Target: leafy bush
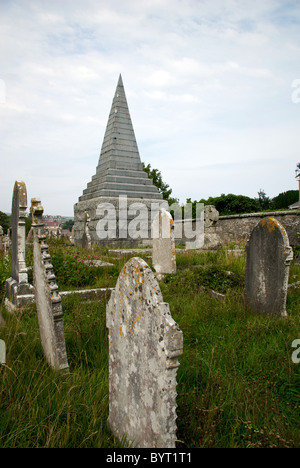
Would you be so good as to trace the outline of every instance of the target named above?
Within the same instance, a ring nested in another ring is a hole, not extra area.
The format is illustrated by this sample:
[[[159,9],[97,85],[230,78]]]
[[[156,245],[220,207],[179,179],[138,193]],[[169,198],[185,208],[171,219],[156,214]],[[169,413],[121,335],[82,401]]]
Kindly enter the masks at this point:
[[[0,251],[0,296],[1,294],[1,297],[4,292],[5,286],[5,282],[10,276],[10,261],[8,257],[4,255],[4,251]]]
[[[164,282],[175,288],[183,288],[184,291],[189,292],[193,291],[197,292],[202,287],[213,290],[220,293],[225,294],[229,288],[242,287],[244,283],[243,277],[237,274],[222,269],[217,265],[209,265],[194,269],[187,268],[183,271],[179,271],[176,275],[166,275]]]
[[[57,248],[51,253],[51,258],[58,285],[60,289],[65,288],[77,288],[83,286],[87,288],[95,287],[105,287],[114,284],[113,278],[117,279],[119,271],[115,266],[108,266],[104,268],[92,266],[92,262],[99,259],[97,256],[82,250],[70,247],[69,249]],[[103,284],[99,286],[99,280],[103,279]]]

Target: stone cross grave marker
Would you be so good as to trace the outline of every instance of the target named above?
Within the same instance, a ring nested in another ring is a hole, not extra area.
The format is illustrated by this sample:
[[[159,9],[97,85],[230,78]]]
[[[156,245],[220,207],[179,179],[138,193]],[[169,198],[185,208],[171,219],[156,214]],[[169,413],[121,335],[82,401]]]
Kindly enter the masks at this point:
[[[153,266],[157,273],[176,273],[176,256],[175,245],[174,226],[173,219],[170,213],[163,208],[161,208],[156,215],[152,224],[152,231],[153,243],[152,258]]]
[[[293,251],[289,244],[289,240],[286,232],[284,228],[275,218],[268,217],[261,220],[252,231],[250,238],[246,247],[247,256],[245,286],[245,302],[247,307],[251,310],[271,316],[286,316],[286,302],[290,263],[293,258]]]
[[[125,436],[136,448],[175,448],[176,432],[176,375],[179,364],[178,357],[182,354],[183,342],[182,332],[172,318],[168,304],[164,302],[159,285],[152,271],[145,261],[134,256],[126,264],[120,274],[115,288],[108,303],[106,313],[106,321],[109,333],[109,425],[113,433],[120,439]]]
[[[42,345],[46,359],[53,368],[59,370],[67,369],[68,365],[63,324],[63,314],[61,300],[56,282],[56,279],[51,262],[51,258],[48,252],[48,247],[45,242],[46,237],[43,233],[43,223],[42,219],[43,209],[38,199],[32,199],[31,211],[32,215],[33,239],[33,272],[37,311]]]

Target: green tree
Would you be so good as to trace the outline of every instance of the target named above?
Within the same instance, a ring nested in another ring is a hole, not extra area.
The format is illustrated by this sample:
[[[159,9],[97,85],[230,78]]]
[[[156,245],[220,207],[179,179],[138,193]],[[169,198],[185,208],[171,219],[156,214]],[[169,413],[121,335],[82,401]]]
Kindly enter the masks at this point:
[[[65,222],[62,226],[62,229],[68,229],[71,233],[72,229],[72,228],[74,224],[74,220],[70,219],[66,221]]]
[[[260,189],[259,193],[258,191],[258,199],[256,198],[255,200],[257,201],[258,205],[262,211],[272,209],[273,205],[273,203],[271,199],[266,195],[263,189]]]
[[[162,176],[160,171],[157,169],[152,169],[150,164],[146,165],[142,162],[143,169],[153,181],[153,184],[158,188],[159,192],[163,195],[163,199],[167,201],[170,207],[173,203],[178,203],[179,201],[178,199],[171,197],[172,190],[169,185],[162,180]]]
[[[205,205],[214,205],[217,210],[218,210],[220,215],[229,215],[254,212],[260,211],[260,207],[258,203],[255,199],[242,195],[238,195],[230,194],[226,195],[221,193],[221,196],[215,197],[210,197],[207,199],[202,199],[197,202],[196,201],[192,202],[190,198],[186,200],[188,204],[189,203],[193,203],[193,217],[195,216],[196,210],[196,203],[202,203]]]
[[[284,192],[273,198],[273,205],[274,209],[288,209],[288,207],[299,200],[299,191],[297,190],[291,190]]]
[[[6,234],[8,229],[9,229],[10,225],[10,216],[6,215],[4,212],[0,211],[0,225],[2,226],[4,234]]]

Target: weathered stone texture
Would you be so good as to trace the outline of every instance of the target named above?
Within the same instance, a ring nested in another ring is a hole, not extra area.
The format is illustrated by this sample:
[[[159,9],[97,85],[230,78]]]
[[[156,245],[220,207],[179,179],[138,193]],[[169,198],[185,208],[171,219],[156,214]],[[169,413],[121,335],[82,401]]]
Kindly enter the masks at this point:
[[[6,282],[6,293],[5,306],[9,311],[13,311],[22,307],[27,304],[27,300],[26,296],[32,293],[33,288],[28,282],[28,276],[26,264],[26,235],[25,224],[27,216],[27,192],[25,183],[23,182],[16,181],[14,187],[12,205],[12,243],[11,266],[11,276]]]
[[[48,252],[48,247],[45,241],[46,237],[43,233],[43,224],[42,220],[43,208],[35,203],[31,209],[32,216],[33,238],[33,271],[35,294],[41,340],[42,345],[46,359],[53,368],[57,370],[63,370],[68,368],[66,349],[63,324],[63,314],[61,301],[55,276],[51,262],[51,258]]]
[[[152,224],[153,238],[153,247],[152,260],[153,266],[157,273],[176,273],[176,253],[175,248],[174,223],[171,214],[164,209],[161,209],[157,214]]]
[[[286,301],[288,284],[289,270],[290,263],[293,257],[292,249],[289,244],[288,236],[283,226],[275,218],[269,217],[261,220],[253,230],[246,248],[247,256],[245,287],[245,301],[246,305],[250,310],[272,316],[286,316]]]
[[[120,238],[118,234],[119,224],[118,210],[116,219],[117,231],[115,235],[104,240],[97,237],[96,225],[100,217],[96,212],[97,206],[106,202],[118,206],[118,197],[123,195],[129,198],[131,202],[143,202],[148,206],[151,201],[162,201],[162,195],[152,181],[143,170],[138,148],[131,119],[121,76],[120,75],[112,104],[96,171],[83,193],[74,207],[74,228],[75,232],[74,243],[80,246],[85,232],[83,225],[83,215],[86,211],[90,218],[89,231],[92,243],[96,243],[100,245],[121,246],[135,246],[142,242],[137,239],[133,239],[129,236]]]
[[[220,216],[216,219],[216,215],[214,215],[215,219],[207,224],[206,219],[209,219],[210,213],[210,209],[207,213],[208,204],[205,208],[204,249],[214,249],[221,245],[225,245],[231,242],[235,242],[239,244],[247,242],[249,239],[252,231],[259,221],[267,216],[276,218],[284,227],[288,234],[290,245],[296,246],[300,244],[300,210],[257,213],[251,213],[238,215]],[[181,241],[186,241],[187,239],[183,236]],[[195,220],[193,220],[193,230],[195,225]],[[180,239],[176,238],[176,242],[180,242]]]
[[[136,447],[155,448],[174,448],[176,437],[176,376],[178,365],[178,356],[182,354],[183,340],[182,333],[171,316],[168,304],[164,302],[158,283],[151,269],[142,259],[133,257],[123,268],[118,279],[116,287],[107,306],[106,317],[109,334],[109,425],[114,434],[120,439],[124,436]]]
[[[283,226],[288,234],[290,245],[300,245],[300,210],[295,211],[284,211],[264,213],[254,213],[238,215],[224,216],[220,216],[216,226],[216,231],[222,243],[225,244],[231,242],[235,242],[239,243],[248,241],[252,231],[259,221],[267,216],[276,218]]]
[[[90,218],[88,213],[87,210],[84,214],[84,231],[81,239],[82,247],[82,248],[87,249],[91,248],[91,237],[89,231],[89,226]]]
[[[96,244],[103,246],[118,247],[136,247],[147,241],[152,239],[151,228],[152,220],[153,206],[157,211],[167,203],[163,200],[128,198],[126,202],[127,206],[125,215],[123,208],[123,202],[122,198],[116,197],[99,197],[77,203],[74,207],[75,216],[74,231],[74,240],[75,245],[82,245],[82,239],[85,233],[85,218],[87,212],[89,217],[89,222],[88,226],[91,245]],[[130,229],[130,223],[139,217],[139,213],[135,214],[129,214],[135,212],[134,208],[139,202],[143,204],[145,211],[147,210],[147,218],[142,220],[147,222],[147,230],[143,229],[138,238],[132,238],[129,233]],[[105,239],[100,239],[97,233],[97,227],[98,223],[103,221],[104,217],[115,227],[115,236],[109,236]],[[108,214],[103,215],[98,209],[107,205],[105,204],[110,204],[113,210],[110,220]],[[127,230],[126,236],[122,237],[119,232],[122,228],[124,232]],[[120,221],[120,212],[122,212],[123,220]]]

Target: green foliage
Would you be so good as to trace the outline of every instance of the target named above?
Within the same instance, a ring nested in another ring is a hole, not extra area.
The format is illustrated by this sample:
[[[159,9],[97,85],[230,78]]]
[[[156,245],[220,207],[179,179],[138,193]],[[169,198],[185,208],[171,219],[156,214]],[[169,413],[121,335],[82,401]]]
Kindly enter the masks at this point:
[[[108,415],[108,361],[107,335],[105,321],[105,303],[100,301],[92,304],[84,304],[76,298],[69,298],[63,302],[64,316],[64,325],[70,370],[69,374],[56,372],[47,365],[42,351],[35,305],[17,314],[5,315],[6,327],[0,331],[0,338],[4,340],[7,346],[6,365],[0,365],[0,448],[67,448],[101,448],[118,447],[119,443],[112,435],[107,426],[106,422]]]
[[[221,216],[266,211],[281,209],[288,209],[289,206],[299,200],[299,191],[291,190],[280,194],[272,199],[266,195],[262,188],[258,193],[258,198],[253,198],[242,195],[228,194],[227,195],[223,194],[217,197],[210,197],[207,199],[201,199],[199,202],[195,201],[192,202],[191,198],[187,199],[187,203],[193,203],[193,217],[196,217],[196,203],[202,203],[205,205],[214,205]]]
[[[6,256],[5,257],[4,251],[0,251],[0,303],[1,301],[1,297],[4,293],[5,287],[5,281],[10,277],[11,267],[10,259]]]
[[[8,229],[9,229],[10,225],[10,216],[6,215],[4,212],[0,211],[0,226],[2,226],[4,234],[6,234]]]
[[[177,374],[177,448],[242,448],[277,447],[296,448],[300,446],[299,413],[300,364],[292,363],[292,342],[299,337],[299,319],[300,301],[299,288],[289,288],[287,302],[288,317],[277,319],[251,313],[245,310],[243,300],[243,282],[246,267],[245,256],[235,257],[224,247],[218,251],[210,252],[193,251],[177,253],[177,274],[165,276],[160,285],[165,303],[169,303],[172,316],[183,332],[184,348]],[[7,351],[6,365],[0,365],[0,448],[118,448],[129,445],[114,438],[107,425],[109,407],[108,342],[105,314],[106,300],[84,301],[75,296],[63,298],[64,328],[70,373],[66,374],[53,371],[46,363],[42,351],[35,305],[11,315],[0,305],[0,313],[4,316],[6,325],[0,329],[0,339],[5,340]],[[62,263],[70,260],[74,267],[89,255],[114,263],[114,259],[107,256],[107,251],[84,251],[58,241],[50,241],[51,253],[62,269],[61,280],[67,272]],[[109,274],[110,284],[114,283],[126,259],[115,263],[113,272]],[[291,265],[290,282],[300,281],[300,267]],[[223,293],[225,297],[220,302],[209,294],[211,288]],[[0,270],[7,268],[0,257]],[[71,278],[65,278],[72,288],[78,283],[72,284]]]
[[[74,220],[70,219],[68,220],[62,225],[62,229],[68,229],[71,233],[72,229],[72,228],[74,224]]]
[[[231,215],[235,214],[248,213],[260,211],[260,207],[258,201],[249,197],[241,195],[228,194],[228,195],[223,194],[218,197],[210,197],[206,200],[202,199],[197,203],[202,203],[205,205],[214,205],[217,210],[218,210],[220,215]],[[196,201],[192,202],[190,198],[187,199],[187,203],[193,203],[193,217],[195,217],[196,211]]]
[[[56,277],[57,283],[60,290],[67,289],[74,289],[85,286],[89,288],[114,286],[119,272],[118,268],[114,266],[100,267],[93,266],[94,260],[99,260],[99,256],[90,251],[90,252],[70,246],[69,248],[59,247],[54,249],[50,248],[49,250]]]
[[[271,210],[273,207],[273,200],[272,200],[265,194],[264,190],[260,189],[260,190],[258,193],[258,199],[254,199],[256,200],[260,210],[261,211]]]
[[[176,288],[180,288],[183,293],[187,293],[196,292],[200,293],[202,288],[211,289],[222,294],[225,294],[229,288],[238,287],[238,286],[242,287],[244,280],[242,277],[222,269],[217,265],[210,265],[204,266],[204,265],[200,268],[194,269],[188,268],[178,272],[177,275],[167,275],[164,280],[172,289]]]
[[[295,203],[299,200],[299,191],[297,190],[290,190],[285,192],[284,192],[273,198],[273,203],[274,209],[288,209],[289,206]]]
[[[143,163],[142,162],[143,168],[143,169],[153,181],[153,184],[159,189],[159,193],[163,194],[163,199],[167,201],[168,201],[170,207],[173,203],[178,203],[178,199],[174,198],[171,197],[172,189],[162,180],[162,176],[160,171],[157,169],[151,169],[151,165],[149,163],[147,166]]]
[[[32,223],[32,219],[31,214],[26,218],[25,222],[25,226],[26,236],[27,236],[31,228]]]

